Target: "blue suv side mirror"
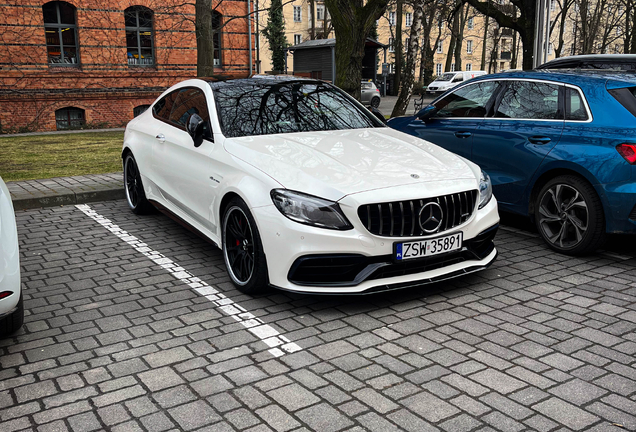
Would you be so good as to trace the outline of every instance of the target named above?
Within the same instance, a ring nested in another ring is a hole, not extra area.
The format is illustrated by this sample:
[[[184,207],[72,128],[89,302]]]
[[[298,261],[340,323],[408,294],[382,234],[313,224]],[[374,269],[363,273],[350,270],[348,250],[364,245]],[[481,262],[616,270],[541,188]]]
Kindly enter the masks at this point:
[[[425,122],[434,116],[438,111],[438,109],[433,105],[427,105],[427,106],[421,109],[416,115],[417,118]]]

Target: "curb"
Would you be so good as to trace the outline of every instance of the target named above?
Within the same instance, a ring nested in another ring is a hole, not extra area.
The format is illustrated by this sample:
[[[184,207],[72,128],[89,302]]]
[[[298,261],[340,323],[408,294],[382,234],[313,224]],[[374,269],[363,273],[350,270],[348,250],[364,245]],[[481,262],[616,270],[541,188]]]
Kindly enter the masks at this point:
[[[66,205],[82,204],[92,202],[112,200],[125,199],[125,194],[123,188],[107,189],[94,191],[72,192],[54,195],[30,198],[17,198],[12,200],[14,208],[14,210],[24,210],[47,207],[52,207]]]

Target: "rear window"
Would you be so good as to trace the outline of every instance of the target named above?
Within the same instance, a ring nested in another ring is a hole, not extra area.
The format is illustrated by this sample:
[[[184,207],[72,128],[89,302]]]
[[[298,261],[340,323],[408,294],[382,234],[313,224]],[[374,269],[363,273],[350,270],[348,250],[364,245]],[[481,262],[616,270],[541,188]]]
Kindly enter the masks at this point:
[[[612,89],[608,91],[613,97],[635,117],[636,117],[636,87],[626,88]]]

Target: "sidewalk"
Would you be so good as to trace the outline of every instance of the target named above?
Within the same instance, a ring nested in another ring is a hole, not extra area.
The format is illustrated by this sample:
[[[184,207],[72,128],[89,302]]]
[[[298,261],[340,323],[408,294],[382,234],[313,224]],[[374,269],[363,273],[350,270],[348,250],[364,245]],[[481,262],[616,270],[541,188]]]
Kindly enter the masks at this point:
[[[64,205],[68,205],[125,198],[123,183],[123,172],[108,174],[53,178],[49,179],[6,182],[7,186],[12,198],[14,209],[17,210]]]

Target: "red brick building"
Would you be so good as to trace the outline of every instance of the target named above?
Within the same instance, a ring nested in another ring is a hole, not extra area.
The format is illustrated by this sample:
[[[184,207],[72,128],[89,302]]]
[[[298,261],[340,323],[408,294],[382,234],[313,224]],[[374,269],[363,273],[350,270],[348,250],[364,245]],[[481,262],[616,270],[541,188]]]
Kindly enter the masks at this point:
[[[0,60],[0,132],[50,130],[90,126],[115,127],[123,125],[150,104],[166,87],[196,75],[197,52],[196,45],[194,0],[79,0],[57,1],[33,0],[7,0],[0,8],[0,50],[3,54]],[[214,54],[215,72],[224,77],[244,77],[249,75],[248,1],[244,0],[213,0]],[[252,28],[252,50],[255,45]]]

